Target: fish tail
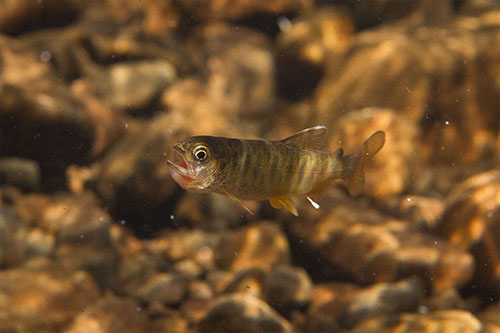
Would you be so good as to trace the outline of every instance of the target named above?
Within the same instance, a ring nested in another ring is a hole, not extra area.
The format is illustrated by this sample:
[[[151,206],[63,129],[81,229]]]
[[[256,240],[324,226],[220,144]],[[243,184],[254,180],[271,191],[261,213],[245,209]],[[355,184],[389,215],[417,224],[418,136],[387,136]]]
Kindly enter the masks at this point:
[[[344,172],[344,178],[347,184],[347,188],[351,196],[356,196],[360,194],[364,186],[365,181],[364,168],[366,164],[383,146],[385,142],[385,133],[382,131],[377,131],[368,138],[363,144],[359,146],[353,154],[347,155],[342,157],[342,161]]]

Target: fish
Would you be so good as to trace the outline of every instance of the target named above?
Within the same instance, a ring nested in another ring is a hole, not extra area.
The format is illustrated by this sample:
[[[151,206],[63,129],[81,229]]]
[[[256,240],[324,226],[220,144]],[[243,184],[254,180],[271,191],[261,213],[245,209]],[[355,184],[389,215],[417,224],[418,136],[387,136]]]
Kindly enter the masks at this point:
[[[375,132],[351,154],[345,156],[342,147],[332,153],[325,149],[327,128],[323,126],[316,126],[302,130],[291,136],[277,141],[254,140],[208,136],[194,136],[178,142],[173,146],[175,159],[167,162],[173,180],[185,190],[196,192],[211,192],[226,195],[239,204],[251,214],[254,213],[241,201],[254,200],[269,200],[273,208],[286,207],[293,215],[299,216],[294,199],[298,197],[306,197],[315,209],[320,209],[318,202],[325,196],[332,185],[339,180],[345,181],[350,196],[357,196],[361,194],[365,182],[364,169],[367,162],[385,145],[385,134],[382,130]]]

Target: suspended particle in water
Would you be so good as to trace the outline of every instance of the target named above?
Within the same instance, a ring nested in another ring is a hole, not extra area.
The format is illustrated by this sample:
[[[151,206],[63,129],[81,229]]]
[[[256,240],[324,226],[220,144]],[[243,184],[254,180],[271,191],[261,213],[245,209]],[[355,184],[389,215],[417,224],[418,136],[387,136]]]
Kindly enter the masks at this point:
[[[40,53],[40,59],[42,62],[46,62],[50,61],[51,57],[51,53],[49,51],[45,50]]]

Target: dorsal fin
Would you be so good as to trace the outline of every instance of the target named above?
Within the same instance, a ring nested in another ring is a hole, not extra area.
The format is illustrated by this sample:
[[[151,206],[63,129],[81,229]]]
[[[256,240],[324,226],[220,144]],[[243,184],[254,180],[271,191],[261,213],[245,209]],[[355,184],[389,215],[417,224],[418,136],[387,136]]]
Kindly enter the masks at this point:
[[[327,129],[325,126],[317,126],[308,128],[298,132],[295,134],[280,141],[290,145],[298,146],[302,148],[317,150],[322,150],[325,146],[326,133]]]

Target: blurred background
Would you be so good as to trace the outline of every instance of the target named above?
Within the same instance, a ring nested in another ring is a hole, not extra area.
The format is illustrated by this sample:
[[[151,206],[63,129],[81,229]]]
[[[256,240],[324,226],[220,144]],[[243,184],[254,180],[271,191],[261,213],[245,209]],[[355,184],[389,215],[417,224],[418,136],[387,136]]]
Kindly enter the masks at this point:
[[[0,332],[500,332],[500,2],[493,0],[367,0],[270,0],[104,0],[0,0]],[[331,152],[341,147],[348,154],[376,130],[386,131],[386,144],[367,168],[364,195],[351,199],[341,184],[332,189],[316,211],[303,197],[298,202],[299,217],[271,208],[267,202],[248,202],[254,217],[225,196],[186,193],[171,180],[166,163],[175,142],[191,135],[210,135],[277,140],[314,125],[327,125]]]

